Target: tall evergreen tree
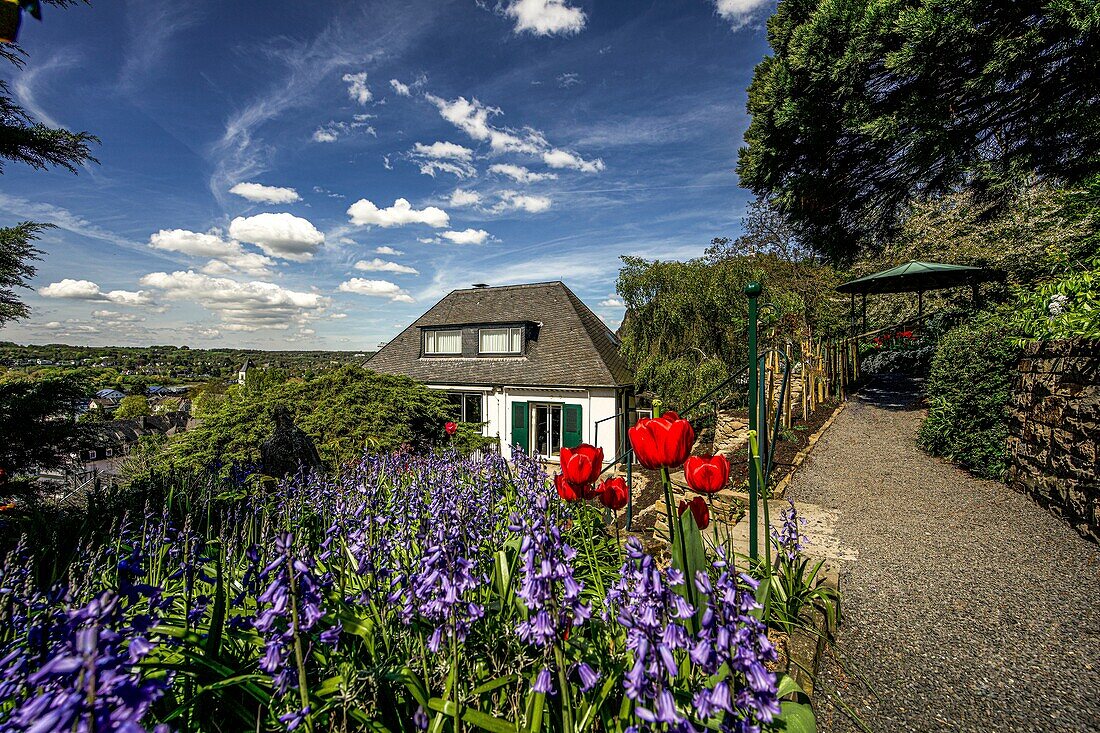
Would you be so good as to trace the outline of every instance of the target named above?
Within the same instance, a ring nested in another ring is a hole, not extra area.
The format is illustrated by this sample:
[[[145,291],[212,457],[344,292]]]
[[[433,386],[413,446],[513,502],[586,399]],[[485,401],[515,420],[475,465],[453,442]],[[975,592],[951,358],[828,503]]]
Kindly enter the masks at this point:
[[[87,162],[98,162],[91,154],[90,146],[99,140],[85,131],[76,133],[60,128],[52,128],[35,121],[29,113],[15,101],[6,82],[0,79],[0,175],[8,161],[23,163],[40,170],[58,166],[77,174],[80,166]],[[25,222],[13,227],[0,228],[0,328],[8,321],[26,317],[29,311],[18,295],[18,288],[26,288],[36,271],[31,263],[41,253],[31,244],[50,225]],[[26,65],[26,53],[16,44],[0,44],[0,59],[20,70]],[[61,7],[76,5],[76,0],[41,0],[46,4]]]
[[[816,249],[843,260],[891,235],[912,201],[966,187],[994,202],[1011,191],[1019,178],[1034,175],[1060,183],[1077,183],[1100,171],[1100,12],[1095,0],[1015,0],[1007,3],[978,0],[781,0],[767,30],[773,53],[756,67],[747,105],[752,118],[737,167],[743,185],[770,199]]]

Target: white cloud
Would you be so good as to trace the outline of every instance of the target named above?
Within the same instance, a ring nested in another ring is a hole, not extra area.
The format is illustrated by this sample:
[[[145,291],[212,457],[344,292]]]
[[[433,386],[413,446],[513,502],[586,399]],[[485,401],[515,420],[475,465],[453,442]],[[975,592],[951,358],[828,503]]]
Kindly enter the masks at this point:
[[[454,143],[441,141],[428,145],[416,143],[409,156],[418,162],[422,174],[434,176],[436,172],[445,172],[450,173],[460,178],[467,178],[476,176],[477,170],[471,163],[473,151],[468,148]]]
[[[216,230],[210,233],[200,233],[179,229],[161,230],[150,237],[149,246],[159,250],[176,252],[197,257],[213,258],[202,268],[207,274],[225,275],[238,271],[257,277],[264,277],[270,275],[269,267],[275,264],[269,257],[253,252],[246,252],[238,242],[224,240]]]
[[[342,80],[348,84],[348,93],[350,98],[362,105],[368,104],[372,100],[373,95],[366,83],[367,79],[367,72],[363,71],[355,74],[348,73],[343,75]]]
[[[558,169],[567,168],[588,172],[599,172],[605,169],[605,163],[599,158],[592,161],[585,160],[577,154],[561,149],[553,149],[543,153],[542,158],[549,167]]]
[[[612,295],[606,299],[599,302],[599,306],[606,307],[622,308],[626,305],[616,296]]]
[[[467,100],[463,97],[448,101],[427,93],[426,98],[438,108],[442,117],[453,124],[474,139],[480,141],[487,141],[494,152],[512,152],[536,154],[546,147],[546,142],[541,133],[531,128],[525,128],[521,134],[506,128],[498,128],[488,124],[489,117],[501,114],[501,109],[485,106],[478,99]]]
[[[405,253],[388,246],[377,246],[374,251],[378,254],[399,256]]]
[[[396,302],[414,302],[413,298],[399,286],[391,282],[383,280],[375,280],[360,278],[353,278],[340,284],[338,291],[376,297],[383,297]]]
[[[177,271],[172,273],[160,272],[151,273],[141,278],[140,284],[163,292],[165,299],[193,302],[220,316],[225,331],[253,331],[261,329],[286,329],[293,325],[301,325],[310,319],[320,316],[322,311],[331,304],[331,299],[316,292],[304,292],[291,290],[272,283],[255,281],[241,282],[226,278],[214,277],[192,271]]]
[[[568,88],[582,83],[579,73],[573,72],[568,72],[557,75],[556,79],[560,88]]]
[[[527,32],[540,36],[576,34],[585,27],[586,15],[581,9],[566,5],[565,0],[512,0],[504,12],[514,19],[516,33]]]
[[[443,141],[438,141],[429,145],[425,145],[419,142],[415,144],[412,152],[416,155],[436,159],[452,159],[466,161],[470,161],[472,157],[473,151],[468,148],[454,143]]]
[[[550,180],[558,178],[557,174],[551,173],[539,173],[533,172],[523,166],[511,164],[494,164],[489,167],[489,171],[507,176],[520,183],[528,184],[545,180]]]
[[[411,92],[410,87],[396,79],[391,79],[389,83],[396,94],[405,97],[411,97]]]
[[[346,319],[349,315],[346,313],[334,313],[329,316],[329,318],[335,320]]]
[[[50,330],[59,330],[63,328],[63,324],[57,321],[52,321],[44,324],[43,328]]]
[[[437,237],[418,237],[417,240],[419,243],[426,244],[436,244],[440,242],[440,239]]]
[[[442,233],[442,237],[455,244],[472,244],[479,245],[484,243],[489,237],[489,233],[484,230],[468,228],[462,231],[449,231]]]
[[[312,134],[311,138],[314,142],[327,143],[336,142],[338,138],[336,132],[331,129],[324,127],[319,127]]]
[[[374,258],[371,260],[360,260],[353,265],[355,269],[363,271],[380,271],[391,272],[401,274],[420,274],[417,270],[411,267],[394,262],[382,260],[381,258]]]
[[[361,199],[350,206],[347,212],[352,223],[359,226],[374,225],[386,228],[411,224],[421,223],[437,228],[449,226],[449,215],[441,209],[430,206],[420,210],[413,209],[410,203],[405,198],[398,198],[391,207],[380,209],[372,202],[366,199]]]
[[[494,207],[494,211],[518,210],[530,213],[540,213],[550,209],[552,202],[550,197],[521,194],[515,191],[499,191],[500,203]]]
[[[52,283],[38,290],[40,296],[50,298],[110,302],[120,305],[136,306],[149,304],[153,301],[149,294],[143,291],[135,291],[116,290],[103,292],[98,284],[87,280],[79,280],[67,278],[60,281]]]
[[[253,202],[280,204],[293,203],[301,200],[299,194],[292,188],[268,186],[262,184],[250,182],[239,182],[228,191]]]
[[[354,115],[354,122],[340,121],[331,121],[318,127],[310,137],[314,142],[325,143],[332,143],[355,130],[360,129],[367,134],[377,137],[376,129],[365,120],[371,119],[372,115]]]
[[[475,191],[459,189],[455,189],[452,193],[449,200],[450,205],[456,207],[464,207],[478,204],[481,200],[480,194]]]
[[[312,258],[314,250],[324,242],[324,235],[308,220],[285,213],[263,213],[250,217],[237,217],[230,222],[229,233],[234,239],[258,245],[267,255],[295,261],[305,261]]]
[[[761,9],[771,4],[771,0],[714,0],[716,11],[720,17],[730,22],[733,29],[737,30],[752,22],[757,16]]]

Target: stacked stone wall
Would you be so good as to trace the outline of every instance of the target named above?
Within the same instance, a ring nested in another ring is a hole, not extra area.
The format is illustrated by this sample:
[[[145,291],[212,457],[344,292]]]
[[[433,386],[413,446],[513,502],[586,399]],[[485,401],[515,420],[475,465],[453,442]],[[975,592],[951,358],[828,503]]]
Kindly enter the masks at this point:
[[[1043,506],[1062,517],[1084,536],[1100,542],[1100,388],[1100,341],[1069,340],[1033,343],[1026,347],[1019,364],[1015,394],[1010,404],[1009,470],[1008,481],[1012,487],[1029,495]]]

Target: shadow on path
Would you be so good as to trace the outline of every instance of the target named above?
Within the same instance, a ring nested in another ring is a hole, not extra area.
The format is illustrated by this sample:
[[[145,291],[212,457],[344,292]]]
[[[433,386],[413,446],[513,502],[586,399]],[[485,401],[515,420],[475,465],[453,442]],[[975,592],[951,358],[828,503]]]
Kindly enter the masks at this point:
[[[926,455],[915,446],[915,435],[924,413],[916,401],[920,385],[911,379],[880,379],[853,398],[821,440],[793,482],[789,495],[827,520],[816,526],[820,548],[839,564],[845,616],[836,654],[826,665],[821,684],[827,695],[818,708],[822,731],[859,730],[828,698],[839,696],[854,708],[872,731],[1100,731],[1100,550],[1022,495],[1002,484],[978,479],[944,461]]]

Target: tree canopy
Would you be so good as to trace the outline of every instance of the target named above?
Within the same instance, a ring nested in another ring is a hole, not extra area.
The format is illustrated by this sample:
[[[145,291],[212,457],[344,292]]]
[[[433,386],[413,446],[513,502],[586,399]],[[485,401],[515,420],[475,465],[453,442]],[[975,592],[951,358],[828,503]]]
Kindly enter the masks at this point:
[[[10,475],[38,467],[47,468],[63,465],[71,452],[77,450],[86,434],[86,428],[75,421],[74,414],[75,403],[85,398],[83,388],[74,380],[63,378],[33,380],[21,379],[0,380],[0,467]]]
[[[974,0],[781,0],[767,27],[773,53],[757,66],[749,91],[748,110],[753,117],[737,164],[742,185],[771,200],[810,245],[836,259],[845,260],[890,236],[912,201],[966,188],[995,201],[1022,176],[1034,175],[1073,185],[1100,170],[1100,15],[1093,0],[1025,0],[991,3]]]
[[[163,461],[199,471],[222,465],[258,463],[261,445],[270,435],[274,426],[273,412],[276,405],[285,405],[294,416],[295,424],[313,439],[322,459],[332,464],[358,459],[365,450],[388,451],[407,446],[421,449],[444,443],[444,423],[451,418],[451,408],[444,394],[404,377],[378,374],[358,366],[346,366],[306,378],[295,378],[261,391],[233,388],[228,396],[203,417],[201,425],[176,437],[164,452]]]

